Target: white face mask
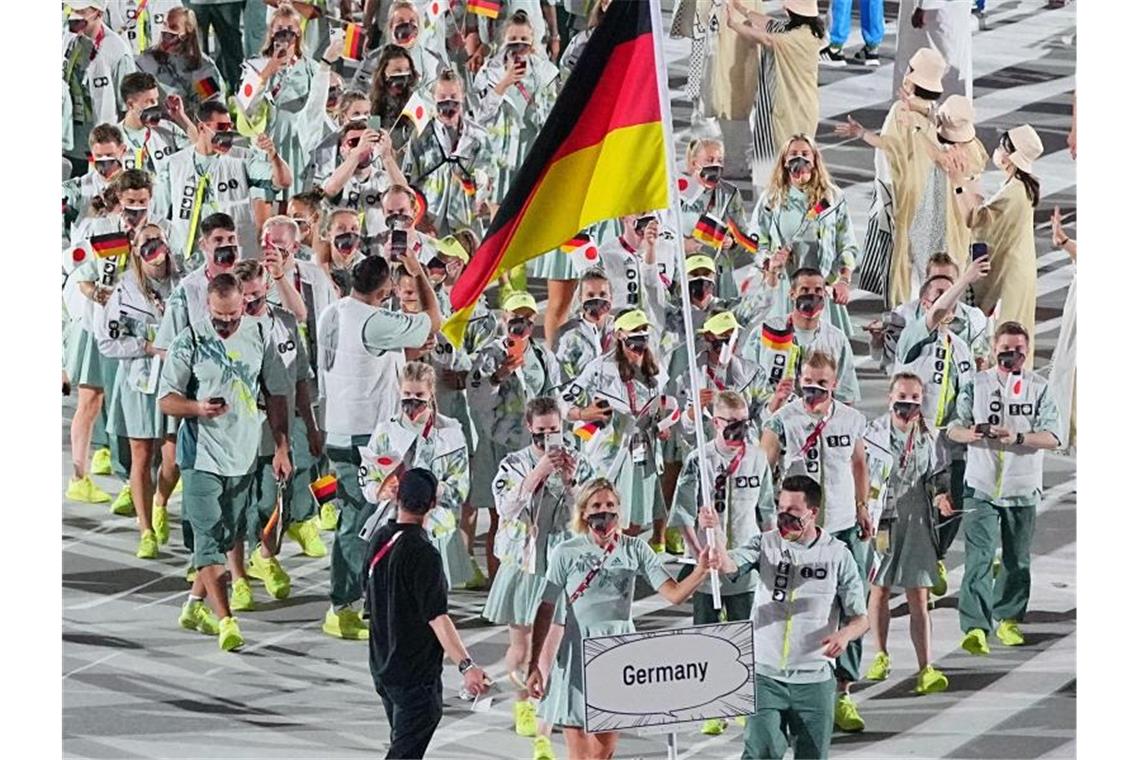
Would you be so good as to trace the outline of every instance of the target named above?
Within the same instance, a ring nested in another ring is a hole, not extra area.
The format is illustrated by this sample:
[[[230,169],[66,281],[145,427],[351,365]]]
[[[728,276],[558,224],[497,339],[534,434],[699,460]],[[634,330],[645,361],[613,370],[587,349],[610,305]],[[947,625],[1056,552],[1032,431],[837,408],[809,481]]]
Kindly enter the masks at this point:
[[[1008,156],[1000,146],[994,149],[991,157],[994,165],[1000,168],[1004,168],[1002,159]]]

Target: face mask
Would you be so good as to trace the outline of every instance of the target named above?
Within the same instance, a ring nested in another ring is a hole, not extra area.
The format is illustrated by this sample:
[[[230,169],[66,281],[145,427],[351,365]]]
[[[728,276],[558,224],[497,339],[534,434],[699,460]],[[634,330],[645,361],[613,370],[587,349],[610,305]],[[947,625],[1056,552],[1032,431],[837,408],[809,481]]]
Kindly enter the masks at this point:
[[[691,300],[700,302],[713,290],[713,282],[706,280],[701,279],[689,281],[688,286]]]
[[[79,16],[71,16],[67,21],[69,31],[75,34],[83,34],[87,26],[87,20]]]
[[[991,156],[992,161],[994,165],[998,167],[1002,167],[1002,160],[1006,155],[1004,151],[999,147],[995,148]]]
[[[708,352],[720,354],[719,353],[728,342],[728,340],[715,337],[704,337],[704,342]]]
[[[295,32],[291,29],[287,28],[283,28],[273,33],[272,40],[275,47],[286,47],[291,46],[296,38]]]
[[[531,46],[530,43],[524,42],[515,42],[506,44],[506,49],[509,55],[517,60],[517,59],[524,58],[529,54]]]
[[[403,92],[410,85],[411,73],[403,73],[401,74],[395,74],[387,78],[389,91],[397,93]]]
[[[798,296],[795,300],[795,307],[797,311],[806,316],[813,317],[822,311],[824,300],[822,296],[815,294],[805,294]]]
[[[586,515],[585,520],[590,529],[596,533],[603,535],[608,534],[617,521],[618,515],[612,512],[599,512]]]
[[[638,336],[630,336],[624,339],[624,343],[626,350],[635,353],[643,353],[647,350],[648,344],[648,336],[642,335]]]
[[[900,418],[908,422],[917,416],[921,408],[920,403],[910,402],[898,401],[893,403],[892,408],[893,412]]]
[[[150,263],[165,255],[169,250],[164,240],[160,238],[152,238],[141,245],[139,251],[140,255],[145,262]]]
[[[229,337],[235,333],[239,327],[241,322],[241,317],[230,320],[226,320],[215,318],[211,318],[212,325],[219,336],[224,339]]]
[[[224,246],[219,246],[214,250],[213,257],[214,263],[219,266],[230,266],[236,263],[238,255],[238,247],[235,245],[226,245]]]
[[[1012,372],[1021,370],[1026,358],[1025,354],[1015,351],[1004,351],[997,354],[998,365],[1004,370]]]
[[[607,300],[603,299],[589,299],[583,302],[584,313],[591,319],[597,321],[610,311],[611,307],[611,303]]]
[[[545,441],[546,433],[531,433],[532,443],[540,450],[545,451]]]
[[[793,176],[805,173],[810,174],[812,167],[812,163],[805,158],[796,156],[785,163],[785,168],[789,175]]]
[[[821,387],[804,385],[801,390],[805,405],[812,409],[822,403],[828,398],[830,391]]]
[[[796,541],[802,536],[805,527],[802,519],[787,512],[779,512],[777,515],[777,526],[782,538],[788,541]]]
[[[436,103],[436,108],[438,113],[441,117],[450,119],[458,114],[460,110],[460,102],[455,100],[443,100]]]
[[[116,158],[106,158],[102,159],[96,159],[94,163],[96,171],[105,178],[109,178],[119,171],[121,167],[121,161]]]
[[[228,151],[233,145],[236,140],[240,136],[238,132],[227,130],[222,130],[214,133],[211,139],[211,143],[216,150],[223,151]]]
[[[356,249],[361,239],[360,234],[349,232],[336,235],[333,240],[333,244],[337,251],[343,254],[346,254]]]
[[[148,207],[122,207],[121,215],[129,227],[135,228],[146,218],[148,211]]]
[[[166,30],[162,30],[160,34],[160,48],[167,51],[171,51],[179,45],[182,39],[181,36],[173,32]]]
[[[414,398],[402,398],[400,403],[404,415],[409,419],[414,421],[418,419],[422,412],[427,406],[427,401],[422,399]]]
[[[707,186],[715,185],[721,178],[723,167],[719,165],[708,165],[700,169],[699,174],[700,180]]]
[[[410,228],[412,221],[412,217],[402,213],[394,213],[385,217],[385,223],[388,229],[397,229],[406,230]]]
[[[530,320],[522,318],[512,318],[507,323],[507,329],[509,334],[516,337],[522,337],[529,334],[532,330],[533,324]]]
[[[748,420],[737,420],[726,424],[722,434],[725,442],[732,446],[742,446],[744,442],[748,423]]]
[[[167,114],[164,108],[160,105],[156,105],[144,108],[140,114],[140,119],[145,125],[153,127],[158,126],[163,119],[167,118]]]
[[[338,89],[329,89],[326,101],[326,110],[334,110],[340,99],[342,91]]]
[[[415,22],[404,22],[396,25],[393,29],[393,35],[396,41],[400,43],[406,43],[414,39],[418,32]]]

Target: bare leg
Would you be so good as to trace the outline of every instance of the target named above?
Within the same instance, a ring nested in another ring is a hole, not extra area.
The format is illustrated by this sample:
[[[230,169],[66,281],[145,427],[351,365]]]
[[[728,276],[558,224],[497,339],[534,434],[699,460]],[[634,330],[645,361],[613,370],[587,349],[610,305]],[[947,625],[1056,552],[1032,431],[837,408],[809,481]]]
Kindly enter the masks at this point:
[[[875,638],[879,652],[888,653],[887,644],[890,620],[889,599],[889,589],[876,585],[872,585],[868,605],[868,612],[870,619],[870,626]]]
[[[486,557],[488,572],[488,580],[493,581],[499,566],[499,560],[494,554],[494,543],[499,521],[498,511],[494,508],[489,509],[490,523],[485,543]]]
[[[509,625],[509,645],[505,657],[505,663],[509,673],[519,673],[525,681],[526,670],[524,666],[529,660],[530,638],[531,626]],[[527,701],[529,692],[525,689],[516,690],[516,701]]]
[[[476,508],[466,501],[462,506],[460,518],[460,529],[464,539],[469,555],[474,558],[473,548],[475,543],[475,532],[478,512]]]
[[[157,502],[163,506],[167,504],[179,477],[179,473],[176,463],[176,444],[174,436],[168,436],[161,441],[161,461],[159,469],[156,498]]]
[[[225,568],[221,565],[211,565],[200,568],[190,593],[196,597],[207,596],[210,605],[219,619],[232,616],[223,579]]]
[[[154,482],[151,469],[154,441],[150,439],[131,439],[129,441],[131,455],[130,488],[140,532],[153,531],[152,518],[152,502],[154,495]]]
[[[577,280],[559,280],[547,279],[548,297],[547,307],[544,317],[544,332],[546,345],[553,351],[555,347],[555,340],[559,329],[566,321],[578,282]]]
[[[651,542],[657,544],[662,544],[665,542],[666,522],[664,518],[654,518],[652,536]]]
[[[927,606],[928,588],[907,588],[906,593],[910,622],[910,632],[920,671],[929,664],[931,657],[930,645],[931,635],[931,622]]]
[[[233,548],[227,553],[227,566],[230,572],[231,578],[231,583],[239,578],[244,579],[246,578],[244,559],[244,537],[239,537],[235,539]]]
[[[74,477],[78,479],[84,477],[87,473],[93,427],[103,401],[103,389],[95,386],[81,385],[78,390],[76,410],[71,423],[70,430]]]

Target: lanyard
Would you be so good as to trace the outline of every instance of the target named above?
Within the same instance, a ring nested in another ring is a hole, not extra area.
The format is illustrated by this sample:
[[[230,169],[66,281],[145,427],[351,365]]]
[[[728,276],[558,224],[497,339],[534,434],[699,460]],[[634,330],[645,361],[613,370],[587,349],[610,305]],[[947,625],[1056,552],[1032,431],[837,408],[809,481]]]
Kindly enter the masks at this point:
[[[150,127],[146,127],[144,133],[143,143],[135,152],[135,168],[141,170],[145,170],[144,159],[149,156],[148,146],[151,133]]]
[[[609,544],[602,557],[590,570],[584,579],[570,596],[568,601],[568,605],[572,605],[583,595],[602,568],[616,547],[617,541],[616,539]]]
[[[706,373],[708,377],[713,383],[718,391],[722,391],[726,389],[726,385],[724,381],[718,377],[716,372],[712,368],[711,364],[706,364]],[[727,371],[727,364],[725,368]]]
[[[636,392],[634,382],[631,380],[625,383],[630,410],[631,415],[636,419],[641,413],[645,407],[638,409],[636,401]]]
[[[377,564],[391,549],[399,538],[403,535],[405,531],[399,531],[378,551],[369,564],[369,578],[371,578],[374,568]]]
[[[93,40],[93,48],[89,59],[92,61],[97,57],[105,38],[105,27],[100,27],[99,33],[97,35]]]
[[[941,381],[935,418],[935,426],[940,427],[943,423],[946,413],[949,399],[950,379],[950,369],[954,365],[950,334],[945,335],[945,352],[946,356],[944,360],[943,376]]]
[[[915,431],[917,426],[911,428],[899,460],[899,474],[902,478],[905,474],[906,466],[913,450],[915,438]]]
[[[827,423],[828,419],[821,419],[808,436],[798,453],[797,456],[801,456],[815,445],[818,441],[824,428]],[[820,469],[823,469],[822,457],[821,453]]]
[[[147,8],[149,0],[140,0],[137,10],[136,17],[137,50],[140,55],[148,48],[148,42],[146,28],[149,21],[149,12]]]

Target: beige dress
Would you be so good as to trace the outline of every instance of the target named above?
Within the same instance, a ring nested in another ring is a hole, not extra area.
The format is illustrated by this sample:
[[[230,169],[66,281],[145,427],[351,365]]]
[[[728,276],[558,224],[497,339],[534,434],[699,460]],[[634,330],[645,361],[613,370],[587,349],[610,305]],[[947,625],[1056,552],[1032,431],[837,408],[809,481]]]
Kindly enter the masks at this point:
[[[1037,268],[1032,205],[1024,185],[1019,180],[1012,179],[1006,181],[996,194],[970,213],[966,220],[976,240],[987,243],[990,249],[991,267],[990,274],[974,285],[975,305],[987,314],[993,313],[995,326],[1010,320],[1020,323],[1030,335],[1027,367],[1032,367],[1035,343],[1035,317],[1037,282]]]
[[[775,145],[779,150],[793,134],[805,133],[814,139],[820,115],[818,79],[819,51],[825,43],[814,36],[808,27],[801,26],[791,31],[772,35],[771,51],[775,59],[775,76],[776,88],[773,111]]]

